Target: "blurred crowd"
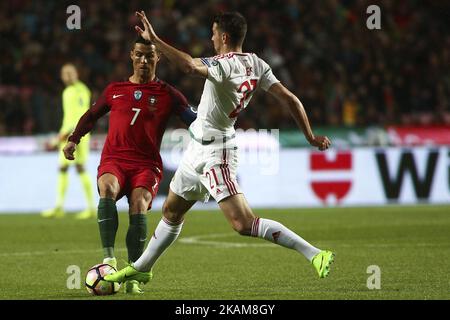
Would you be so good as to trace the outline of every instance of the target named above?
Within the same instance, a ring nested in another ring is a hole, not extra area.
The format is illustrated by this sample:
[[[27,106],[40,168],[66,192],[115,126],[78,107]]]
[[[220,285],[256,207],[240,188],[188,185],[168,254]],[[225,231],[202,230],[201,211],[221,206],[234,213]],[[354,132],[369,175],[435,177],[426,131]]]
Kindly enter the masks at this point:
[[[238,10],[247,18],[248,30],[244,51],[256,53],[271,65],[275,74],[303,103],[314,126],[335,126],[450,125],[450,4],[443,1],[422,1],[408,0],[389,1],[339,0],[252,0],[205,1],[175,0],[145,1],[136,0],[88,1],[5,0],[0,2],[0,135],[25,135],[58,131],[62,119],[61,93],[64,88],[59,76],[60,67],[67,62],[73,62],[79,67],[81,79],[91,88],[94,100],[109,82],[126,80],[132,71],[129,52],[136,35],[133,26],[139,23],[133,12],[140,9],[145,10],[158,34],[168,42],[196,57],[214,55],[210,39],[213,15],[221,11]],[[238,126],[242,128],[294,128],[295,124],[288,111],[267,94],[257,93],[247,109],[240,115]],[[158,66],[158,77],[179,88],[193,105],[198,104],[203,87],[203,80],[185,76],[163,59]],[[377,3],[381,9],[381,30],[369,30],[366,25],[368,5]],[[66,8],[74,3],[81,8],[81,30],[68,30]],[[103,119],[95,129],[99,132],[107,131],[107,119]],[[176,127],[182,125],[175,119],[170,125]]]

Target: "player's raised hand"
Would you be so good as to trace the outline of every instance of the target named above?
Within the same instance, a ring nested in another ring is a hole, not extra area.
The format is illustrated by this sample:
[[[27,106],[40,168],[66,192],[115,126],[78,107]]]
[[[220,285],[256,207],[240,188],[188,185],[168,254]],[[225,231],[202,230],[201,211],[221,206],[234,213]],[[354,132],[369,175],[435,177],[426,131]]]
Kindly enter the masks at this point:
[[[144,27],[143,31],[141,27],[135,25],[135,30],[146,40],[150,41],[154,41],[157,37],[156,33],[155,33],[153,28],[146,16],[144,11],[140,11],[135,13],[140,19]]]
[[[329,148],[331,144],[331,142],[328,137],[324,136],[315,136],[310,142],[311,145],[317,147],[321,151],[323,151]]]
[[[64,155],[67,160],[73,160],[75,159],[74,154],[76,148],[76,144],[73,142],[69,141],[65,146],[63,149],[63,151]]]

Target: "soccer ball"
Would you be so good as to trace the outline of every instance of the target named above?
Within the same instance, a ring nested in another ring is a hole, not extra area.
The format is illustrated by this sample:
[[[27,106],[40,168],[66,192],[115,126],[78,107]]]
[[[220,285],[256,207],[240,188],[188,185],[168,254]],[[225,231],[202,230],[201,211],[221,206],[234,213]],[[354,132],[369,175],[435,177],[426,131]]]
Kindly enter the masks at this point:
[[[101,296],[114,294],[118,292],[120,288],[120,284],[115,282],[110,282],[103,280],[103,277],[109,274],[113,273],[117,271],[113,266],[106,264],[97,264],[89,269],[87,273],[85,282],[86,288],[89,293],[93,295],[99,295]]]

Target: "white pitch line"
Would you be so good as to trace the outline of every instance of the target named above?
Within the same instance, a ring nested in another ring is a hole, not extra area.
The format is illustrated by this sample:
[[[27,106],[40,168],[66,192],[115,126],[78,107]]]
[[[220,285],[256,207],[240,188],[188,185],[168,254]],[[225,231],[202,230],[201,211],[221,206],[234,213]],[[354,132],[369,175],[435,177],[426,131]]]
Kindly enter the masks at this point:
[[[18,252],[4,253],[0,253],[0,257],[17,256],[30,256],[41,255],[62,254],[72,254],[91,253],[102,252],[102,250],[101,249],[97,249],[83,250],[77,249],[79,250],[62,250],[54,251],[56,250],[49,251],[45,251],[23,252]],[[119,249],[115,249],[115,251],[125,251],[128,249],[124,248],[117,248]]]
[[[211,246],[213,247],[230,248],[253,247],[273,247],[276,245],[269,243],[249,243],[235,242],[213,241],[203,240],[206,239],[213,239],[233,236],[237,235],[234,233],[223,233],[219,234],[201,235],[196,236],[186,237],[180,238],[179,242],[186,244],[203,245]]]
[[[177,241],[183,244],[208,246],[218,248],[242,248],[246,247],[265,248],[273,248],[278,246],[276,245],[262,240],[261,243],[233,242],[208,240],[229,237],[237,237],[236,233],[219,233],[217,234],[201,235],[186,237],[182,237]],[[321,241],[311,241],[314,245],[326,247],[329,243],[334,243],[334,249],[359,247],[372,248],[405,248],[420,247],[424,248],[429,247],[433,247],[446,248],[450,247],[450,243],[386,243],[382,244],[378,243],[367,244],[349,243],[344,243],[337,240],[327,240],[325,243]],[[87,249],[83,250],[79,249],[73,250],[68,250],[60,249],[57,251],[53,250],[45,251],[21,252],[8,252],[0,253],[0,257],[13,257],[46,255],[59,254],[73,254],[94,253],[101,252],[101,249]],[[123,252],[127,250],[126,248],[116,248],[115,252]]]
[[[237,235],[234,233],[221,233],[219,234],[202,235],[180,238],[178,242],[185,244],[202,245],[225,248],[257,247],[276,247],[276,245],[268,242],[256,243],[234,242],[204,240],[207,239],[214,239],[235,236]],[[336,248],[350,248],[355,247],[378,248],[389,248],[420,247],[450,247],[450,243],[388,243],[382,244],[378,243],[368,244],[348,243],[342,243],[338,240],[327,240],[327,244],[334,243]],[[319,242],[311,241],[320,246],[325,243],[318,241]]]

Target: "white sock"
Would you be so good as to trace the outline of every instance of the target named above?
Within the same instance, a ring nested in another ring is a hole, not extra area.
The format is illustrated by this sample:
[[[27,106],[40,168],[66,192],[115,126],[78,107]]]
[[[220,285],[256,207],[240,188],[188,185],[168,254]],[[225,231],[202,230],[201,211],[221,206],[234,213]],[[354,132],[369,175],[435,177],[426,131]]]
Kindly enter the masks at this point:
[[[182,228],[183,222],[175,225],[171,223],[163,217],[156,228],[154,233],[144,252],[137,261],[133,263],[134,268],[139,271],[144,272],[149,272],[157,260],[170,245],[176,240],[180,233]]]
[[[306,241],[298,235],[278,222],[272,220],[260,218],[256,218],[253,222],[251,234],[252,236],[262,238],[274,243],[282,246],[288,248],[293,249],[304,255],[310,262],[314,256],[321,251],[321,250],[313,246]]]

